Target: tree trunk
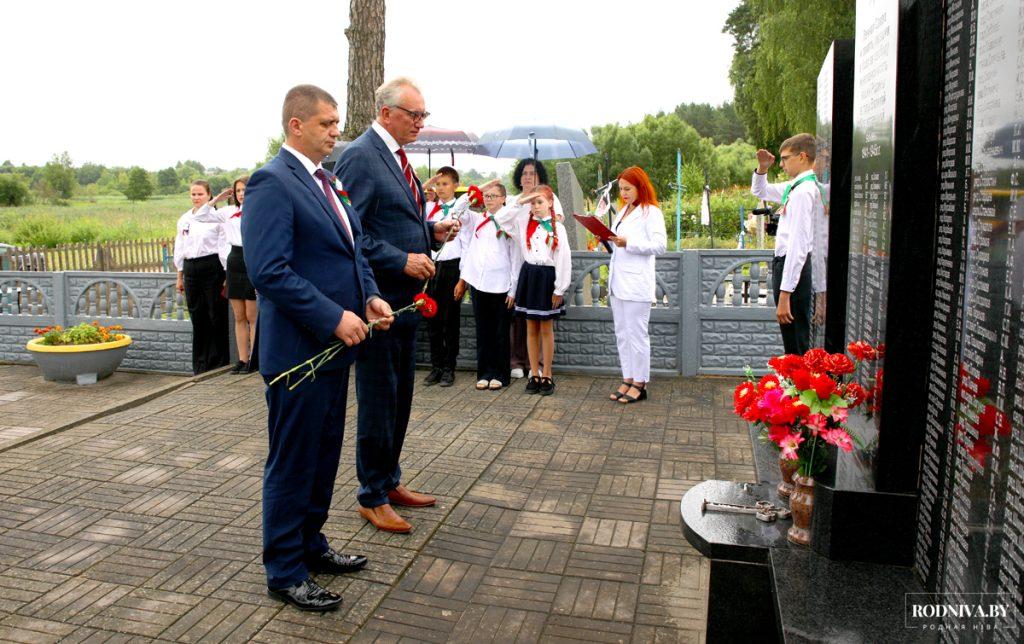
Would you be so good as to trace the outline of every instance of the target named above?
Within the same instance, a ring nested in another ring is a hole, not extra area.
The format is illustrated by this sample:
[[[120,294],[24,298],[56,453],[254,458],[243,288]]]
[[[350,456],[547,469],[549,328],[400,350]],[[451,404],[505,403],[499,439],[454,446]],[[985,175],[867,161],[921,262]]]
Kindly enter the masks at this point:
[[[385,8],[385,0],[350,0],[350,25],[345,31],[349,45],[346,123],[341,138],[346,141],[352,141],[368,127],[377,114],[374,108],[374,91],[384,82]]]

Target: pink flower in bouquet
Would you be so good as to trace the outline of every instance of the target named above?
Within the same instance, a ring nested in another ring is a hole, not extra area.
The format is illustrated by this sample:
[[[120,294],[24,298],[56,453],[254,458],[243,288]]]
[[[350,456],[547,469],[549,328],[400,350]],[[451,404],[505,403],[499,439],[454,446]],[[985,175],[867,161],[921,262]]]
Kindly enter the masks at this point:
[[[820,433],[825,431],[827,427],[827,418],[822,414],[810,414],[805,420],[806,426],[811,429],[812,436],[816,436]]]
[[[803,359],[805,366],[813,372],[820,372],[825,371],[826,361],[830,355],[823,349],[819,348],[812,348],[804,354]]]
[[[780,401],[784,396],[782,389],[778,387],[766,389],[757,404],[758,408],[769,414],[774,410],[780,406]]]
[[[846,408],[836,406],[832,408],[831,417],[836,424],[842,424],[846,422],[848,418],[848,409]]]
[[[794,460],[798,458],[797,450],[798,450],[800,444],[805,440],[801,435],[792,434],[782,439],[779,444],[782,450],[782,457],[787,460]]]
[[[850,452],[852,450],[853,446],[852,440],[850,436],[845,430],[837,428],[837,429],[828,430],[822,433],[822,436],[827,443],[838,446],[841,449],[846,452]]]

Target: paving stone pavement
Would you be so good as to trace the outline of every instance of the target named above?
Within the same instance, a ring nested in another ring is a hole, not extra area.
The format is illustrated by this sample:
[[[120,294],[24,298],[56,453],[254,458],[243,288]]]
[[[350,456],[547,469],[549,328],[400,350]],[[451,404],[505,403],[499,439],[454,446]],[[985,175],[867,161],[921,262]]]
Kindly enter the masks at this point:
[[[371,563],[360,573],[318,578],[345,598],[341,610],[323,615],[301,613],[267,598],[260,556],[260,486],[266,442],[264,390],[258,376],[220,376],[68,430],[0,452],[0,641],[358,641],[481,641],[702,642],[709,564],[682,538],[677,501],[687,488],[706,478],[753,479],[747,429],[730,415],[732,379],[656,379],[648,402],[626,406],[605,400],[617,379],[559,376],[556,395],[546,398],[522,394],[522,381],[501,392],[475,392],[471,374],[460,373],[454,388],[418,387],[402,464],[409,487],[437,494],[437,507],[401,511],[415,526],[412,535],[379,534],[356,514],[353,454],[356,400],[350,392],[346,440],[326,534],[336,550],[368,554]]]
[[[187,382],[190,378],[182,376],[133,373],[119,371],[93,385],[79,386],[73,383],[46,382],[36,366],[0,364],[0,449],[3,449],[116,406],[175,384]]]

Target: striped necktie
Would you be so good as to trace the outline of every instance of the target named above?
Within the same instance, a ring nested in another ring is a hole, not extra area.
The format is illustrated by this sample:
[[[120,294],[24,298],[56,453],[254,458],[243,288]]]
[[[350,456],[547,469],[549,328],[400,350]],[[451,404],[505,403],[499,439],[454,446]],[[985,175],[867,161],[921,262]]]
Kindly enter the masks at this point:
[[[401,161],[402,171],[409,187],[414,197],[415,202],[418,209],[422,209],[422,198],[414,180],[413,173],[404,150],[400,146],[397,153]]]

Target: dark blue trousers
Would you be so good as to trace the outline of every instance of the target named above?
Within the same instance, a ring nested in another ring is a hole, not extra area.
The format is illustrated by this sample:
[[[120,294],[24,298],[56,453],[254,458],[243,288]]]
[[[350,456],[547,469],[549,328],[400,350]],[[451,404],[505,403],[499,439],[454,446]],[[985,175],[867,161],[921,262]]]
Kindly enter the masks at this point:
[[[349,373],[347,368],[318,373],[315,379],[308,379],[290,392],[283,381],[266,389],[269,427],[269,452],[264,472],[263,493],[263,557],[268,587],[277,589],[293,585],[310,577],[306,562],[319,556],[327,550],[327,541],[321,530],[327,518],[340,458],[343,437]],[[273,377],[263,376],[268,383]]]
[[[356,454],[357,475],[360,485],[357,495],[359,504],[370,509],[387,503],[387,493],[401,483],[401,470],[399,461],[410,416],[415,374],[415,351],[417,327],[421,316],[417,313],[396,316],[393,326],[387,331],[376,333],[362,344],[356,364],[356,389],[358,404],[358,424]]]

